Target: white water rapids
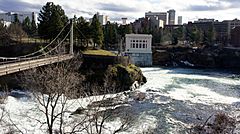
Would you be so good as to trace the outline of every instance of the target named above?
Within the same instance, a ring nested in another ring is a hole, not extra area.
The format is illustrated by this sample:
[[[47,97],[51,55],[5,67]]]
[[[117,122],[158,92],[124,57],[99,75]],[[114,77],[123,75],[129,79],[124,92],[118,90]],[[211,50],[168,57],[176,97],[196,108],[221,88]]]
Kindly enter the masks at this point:
[[[142,101],[137,101],[131,98],[128,99],[129,104],[134,112],[136,119],[133,125],[128,129],[121,133],[134,133],[132,134],[152,132],[157,134],[174,133],[186,133],[187,128],[194,124],[202,123],[211,115],[218,112],[225,112],[236,117],[240,114],[238,112],[240,108],[240,79],[235,74],[224,71],[203,70],[193,69],[183,69],[179,68],[175,69],[153,68],[141,68],[147,79],[147,83],[132,93],[141,92],[145,94],[146,98]],[[35,102],[27,96],[24,95],[29,93],[23,93],[23,95],[17,97],[13,95],[9,96],[8,99],[4,105],[6,109],[9,113],[12,121],[16,124],[19,129],[23,130],[24,133],[43,133],[38,129],[43,126],[31,118],[27,118],[20,115],[28,115],[28,117],[34,117],[41,120],[44,116],[37,110]],[[80,106],[74,104],[69,110],[73,112]],[[107,123],[107,128],[118,124],[111,123]],[[6,132],[5,128],[0,130],[2,132]]]

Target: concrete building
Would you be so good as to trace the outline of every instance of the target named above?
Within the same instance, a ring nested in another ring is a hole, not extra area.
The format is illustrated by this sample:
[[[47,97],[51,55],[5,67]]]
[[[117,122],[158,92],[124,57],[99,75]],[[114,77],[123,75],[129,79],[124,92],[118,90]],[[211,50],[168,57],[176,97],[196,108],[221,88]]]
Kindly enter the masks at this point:
[[[168,25],[175,25],[175,15],[176,11],[172,9],[173,10],[170,10],[166,13],[168,13]]]
[[[193,22],[195,23],[202,23],[211,22],[215,22],[215,19],[211,19],[203,18],[204,19],[199,19],[196,21]]]
[[[231,32],[231,45],[234,47],[240,47],[240,27],[236,27],[232,29]]]
[[[183,23],[182,22],[182,18],[183,20],[182,16],[178,16],[178,25],[182,25]]]
[[[18,18],[18,19],[21,23],[28,17],[30,19],[31,23],[33,19],[37,24],[37,14],[34,12],[9,12],[7,13],[0,13],[0,20],[6,22],[14,22],[16,17]]]
[[[164,25],[168,24],[167,23],[167,13],[165,12],[152,12],[150,11],[145,13],[145,18],[154,19],[155,19],[157,16],[158,20],[160,20],[164,21]]]
[[[134,20],[136,21],[132,24],[133,28],[133,32],[136,33],[141,33],[145,32],[146,29],[150,29],[151,27],[151,26],[149,18],[139,18],[138,20]]]
[[[160,19],[159,21],[158,17],[153,17],[155,18],[151,18],[149,19],[150,23],[150,26],[152,30],[160,28],[164,28],[164,21]]]
[[[223,23],[226,23],[228,32],[229,39],[231,39],[231,30],[235,28],[235,27],[239,27],[240,25],[240,20],[236,19],[232,20],[224,20]]]
[[[102,26],[103,25],[107,25],[105,24],[109,21],[109,17],[104,15],[101,15],[98,13],[96,14],[98,19]],[[91,23],[91,20],[90,21]]]
[[[231,36],[228,29],[228,23],[220,22],[216,21],[212,24],[214,25],[214,29],[216,33],[216,42],[219,43],[224,43],[222,44],[227,45],[229,42]]]
[[[125,54],[129,56],[130,56],[131,59],[133,63],[139,66],[152,66],[152,35],[142,34],[126,34],[126,39]]]
[[[127,18],[122,18],[122,25],[126,25],[127,23]]]

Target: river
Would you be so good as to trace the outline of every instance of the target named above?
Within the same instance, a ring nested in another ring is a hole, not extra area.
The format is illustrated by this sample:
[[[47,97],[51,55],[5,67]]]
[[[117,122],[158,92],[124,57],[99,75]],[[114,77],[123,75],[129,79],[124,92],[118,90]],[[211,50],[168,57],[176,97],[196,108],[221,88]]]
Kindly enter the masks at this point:
[[[205,122],[208,117],[219,112],[224,112],[229,114],[233,116],[237,116],[239,115],[238,111],[240,99],[240,80],[238,75],[233,73],[229,71],[215,70],[200,70],[196,69],[168,68],[167,69],[161,68],[142,68],[143,73],[147,79],[147,83],[140,88],[139,91],[146,93],[146,99],[141,103],[136,105],[137,110],[142,117],[150,117],[148,121],[145,125],[151,124],[152,129],[154,129],[154,133],[186,133],[187,128],[194,124],[200,124]]]
[[[130,128],[121,133],[128,134],[148,133],[161,134],[172,134],[187,133],[187,131],[192,125],[204,123],[208,117],[219,112],[224,112],[235,118],[239,118],[240,104],[240,77],[235,73],[229,71],[215,70],[186,69],[180,68],[163,68],[154,67],[150,68],[140,68],[147,79],[147,83],[140,87],[139,89],[129,92],[130,96],[126,98],[134,114],[135,121]],[[38,121],[32,119],[36,118],[44,122],[44,115],[39,110],[39,105],[32,100],[31,93],[26,92],[12,91],[5,104],[2,104],[0,108],[5,107],[6,111],[8,111],[9,115],[7,119],[11,117],[11,122],[13,122],[17,125],[19,129],[24,130],[24,133],[43,133],[42,129],[46,129],[46,125],[44,128]],[[81,102],[76,104],[71,103],[71,107],[66,115],[66,119],[70,118],[70,114],[78,108],[80,103],[88,105],[81,99]],[[141,101],[134,100],[131,94],[135,94],[140,92],[145,94],[145,99]],[[114,123],[107,123],[108,128],[115,125]],[[6,132],[7,129],[1,127],[0,132]],[[239,133],[239,127],[237,126],[236,133]],[[70,100],[70,102],[75,102],[75,100]]]

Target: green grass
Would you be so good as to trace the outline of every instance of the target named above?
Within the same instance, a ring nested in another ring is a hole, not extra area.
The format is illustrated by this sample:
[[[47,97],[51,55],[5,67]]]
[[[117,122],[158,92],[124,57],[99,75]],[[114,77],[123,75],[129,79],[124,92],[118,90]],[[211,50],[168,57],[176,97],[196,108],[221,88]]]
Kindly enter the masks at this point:
[[[99,49],[101,50],[89,50],[83,51],[83,54],[91,55],[95,55],[108,56],[115,56],[117,55],[109,51],[103,50]]]
[[[20,40],[16,38],[10,38],[14,41],[20,41],[22,43],[41,43],[46,42],[46,43],[50,42],[42,39],[36,38],[32,38],[24,37]]]

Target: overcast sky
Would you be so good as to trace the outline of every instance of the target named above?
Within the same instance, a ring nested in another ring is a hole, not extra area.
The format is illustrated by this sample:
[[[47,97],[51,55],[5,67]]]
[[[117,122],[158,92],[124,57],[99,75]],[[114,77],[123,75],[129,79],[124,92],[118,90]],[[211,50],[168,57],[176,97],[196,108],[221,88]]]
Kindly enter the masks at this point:
[[[94,13],[98,12],[105,15],[109,16],[111,21],[116,21],[121,20],[122,17],[126,17],[132,21],[137,18],[144,17],[145,12],[149,11],[158,12],[164,12],[170,9],[176,9],[176,16],[183,16],[183,22],[186,22],[196,20],[199,18],[214,18],[221,21],[222,20],[240,18],[240,0],[100,0],[51,0],[56,4],[60,4],[68,16],[72,18],[75,13],[77,17],[82,16],[88,18],[92,17]],[[47,0],[0,0],[0,12],[19,11],[32,11],[39,12],[42,6],[46,4]]]

